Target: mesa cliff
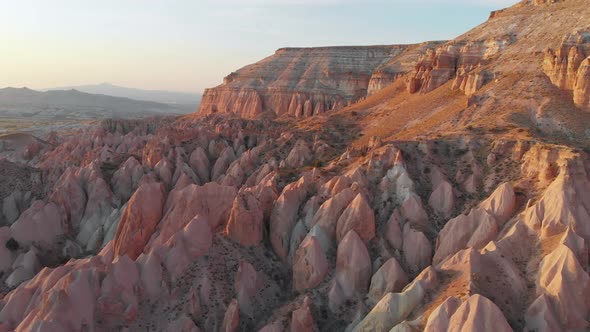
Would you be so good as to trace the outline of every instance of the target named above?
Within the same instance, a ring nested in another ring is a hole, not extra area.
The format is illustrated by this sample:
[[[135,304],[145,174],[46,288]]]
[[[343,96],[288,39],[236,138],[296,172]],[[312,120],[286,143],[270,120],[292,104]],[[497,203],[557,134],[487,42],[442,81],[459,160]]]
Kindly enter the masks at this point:
[[[205,90],[199,110],[202,114],[224,113],[234,113],[246,117],[254,117],[265,111],[270,111],[279,115],[286,114],[298,117],[307,117],[341,109],[379,90],[412,69],[415,62],[423,50],[439,42],[430,42],[422,44],[408,45],[346,47],[292,48],[278,49],[275,54],[257,63],[245,67],[225,77],[223,85]]]

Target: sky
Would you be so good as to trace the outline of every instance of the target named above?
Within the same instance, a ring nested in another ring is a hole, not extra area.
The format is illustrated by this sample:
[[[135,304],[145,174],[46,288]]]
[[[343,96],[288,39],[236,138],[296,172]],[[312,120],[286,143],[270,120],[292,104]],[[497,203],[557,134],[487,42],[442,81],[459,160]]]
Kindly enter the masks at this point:
[[[37,89],[108,82],[129,87],[190,92],[200,92],[205,88],[220,84],[224,76],[235,70],[273,54],[276,49],[283,47],[295,47],[392,44],[451,39],[463,33],[486,20],[490,11],[513,5],[518,0],[241,0],[0,0],[0,87],[27,87]]]

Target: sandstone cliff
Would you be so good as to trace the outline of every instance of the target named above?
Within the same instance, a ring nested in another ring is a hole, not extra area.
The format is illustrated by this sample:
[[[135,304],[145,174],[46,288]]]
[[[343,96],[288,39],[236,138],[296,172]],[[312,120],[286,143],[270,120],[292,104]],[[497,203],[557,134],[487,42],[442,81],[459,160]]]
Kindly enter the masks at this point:
[[[441,86],[450,80],[454,78],[453,88],[462,90],[468,94],[472,94],[490,80],[490,75],[480,71],[476,73],[476,69],[499,53],[512,42],[510,35],[505,37],[484,40],[466,41],[457,41],[451,42],[435,49],[429,49],[419,60],[415,67],[415,71],[408,81],[408,92],[413,93],[418,92],[423,93],[427,93]]]
[[[560,88],[573,91],[573,99],[576,105],[585,108],[590,108],[590,29],[583,29],[572,32],[566,35],[557,50],[550,48],[546,50],[543,66],[545,72],[556,86]]]
[[[254,117],[265,111],[271,111],[279,115],[286,114],[298,117],[306,117],[340,109],[382,88],[411,69],[421,50],[434,43],[425,43],[417,45],[368,46],[360,47],[285,48],[277,50],[275,54],[257,63],[245,67],[225,77],[223,84],[205,91],[199,112],[204,114],[221,113],[233,113],[248,117]]]

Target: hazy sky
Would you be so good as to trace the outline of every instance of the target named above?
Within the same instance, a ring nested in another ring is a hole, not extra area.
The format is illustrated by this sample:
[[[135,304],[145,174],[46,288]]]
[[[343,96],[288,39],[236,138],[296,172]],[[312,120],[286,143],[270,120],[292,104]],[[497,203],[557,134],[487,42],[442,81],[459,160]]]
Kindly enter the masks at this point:
[[[362,45],[406,43],[453,38],[486,20],[490,11],[511,5],[515,0],[216,0],[3,0],[0,3],[0,87],[6,86],[40,88],[108,82],[131,87],[195,92],[220,83],[223,77],[231,71],[270,55],[278,48],[288,46]]]

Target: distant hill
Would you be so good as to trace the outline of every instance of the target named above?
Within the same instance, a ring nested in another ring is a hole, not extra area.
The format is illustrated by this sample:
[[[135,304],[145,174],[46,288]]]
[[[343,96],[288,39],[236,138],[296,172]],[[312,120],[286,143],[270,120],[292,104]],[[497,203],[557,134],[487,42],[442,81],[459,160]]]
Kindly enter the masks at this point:
[[[36,117],[47,119],[96,119],[113,117],[118,118],[135,118],[153,115],[180,114],[189,112],[193,109],[184,105],[175,105],[117,97],[100,94],[92,94],[74,90],[38,91],[25,88],[9,88],[0,89],[0,117],[13,116]]]
[[[107,95],[117,97],[124,97],[139,100],[150,101],[168,104],[187,105],[194,106],[195,110],[198,106],[201,99],[201,95],[196,93],[195,94],[157,90],[145,90],[118,86],[108,83],[101,83],[103,84],[74,86],[46,89],[43,91],[66,90],[72,90],[72,89],[87,93]]]

